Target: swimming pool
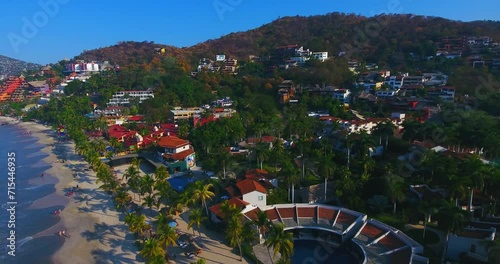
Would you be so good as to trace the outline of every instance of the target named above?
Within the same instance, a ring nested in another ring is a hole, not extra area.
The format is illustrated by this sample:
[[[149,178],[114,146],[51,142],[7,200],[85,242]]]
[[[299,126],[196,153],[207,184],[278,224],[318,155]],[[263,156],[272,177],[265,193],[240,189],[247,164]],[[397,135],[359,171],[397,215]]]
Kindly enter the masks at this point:
[[[358,264],[358,262],[350,253],[348,249],[342,248],[337,248],[329,244],[312,240],[294,240],[294,253],[291,259],[291,264],[317,264],[324,263],[347,264]]]
[[[191,177],[179,176],[178,177],[174,177],[167,179],[173,189],[179,192],[182,192],[188,184],[192,183],[193,182],[197,180]]]

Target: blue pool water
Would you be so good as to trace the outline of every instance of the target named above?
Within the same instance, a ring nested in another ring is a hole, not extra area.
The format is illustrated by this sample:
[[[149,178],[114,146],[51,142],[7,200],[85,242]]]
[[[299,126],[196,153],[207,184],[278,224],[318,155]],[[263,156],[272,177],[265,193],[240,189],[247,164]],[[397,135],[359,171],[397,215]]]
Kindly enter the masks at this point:
[[[318,264],[322,263],[349,264],[358,264],[358,262],[350,253],[347,249],[341,248],[337,248],[325,243],[320,242],[313,240],[294,240],[294,253],[291,259],[291,264]]]
[[[167,179],[173,189],[179,192],[183,191],[187,185],[197,180],[191,177],[177,176],[179,177],[174,177]]]

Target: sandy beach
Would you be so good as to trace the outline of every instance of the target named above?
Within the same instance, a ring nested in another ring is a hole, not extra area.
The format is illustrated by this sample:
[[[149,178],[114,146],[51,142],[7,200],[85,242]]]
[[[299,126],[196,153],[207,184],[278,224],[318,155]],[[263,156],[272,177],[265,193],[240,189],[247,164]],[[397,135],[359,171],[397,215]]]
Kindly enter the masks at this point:
[[[60,141],[57,137],[57,133],[51,127],[32,122],[20,122],[15,119],[0,116],[0,123],[7,123],[19,126],[38,139],[37,144],[44,146],[41,151],[48,155],[43,161],[52,166],[44,174],[54,176],[56,192],[34,202],[30,207],[40,209],[52,207],[64,208],[60,215],[61,221],[56,225],[33,236],[34,239],[50,236],[57,236],[57,232],[64,230],[70,237],[61,237],[64,241],[63,245],[52,257],[53,263],[60,264],[70,263],[75,264],[100,263],[104,264],[113,263],[145,263],[138,255],[133,233],[129,232],[124,221],[125,214],[116,210],[111,196],[98,188],[95,173],[89,167],[88,163],[75,153],[75,146],[72,140]],[[169,254],[178,256],[175,262],[184,264],[191,263],[199,258],[205,258],[207,263],[247,263],[247,260],[239,261],[239,255],[229,246],[220,242],[225,240],[222,234],[209,230],[201,226],[202,238],[195,235],[197,244],[203,251],[202,255],[191,259],[185,257],[180,247],[176,246],[172,247],[168,250]],[[175,218],[179,225],[177,229],[181,233],[193,234],[187,227],[189,212],[185,212]],[[118,178],[122,176],[128,165],[124,165],[113,168]],[[67,193],[78,185],[79,188],[72,197],[68,197]],[[33,184],[48,184],[41,179],[33,179]],[[141,168],[142,173],[152,173],[146,168]],[[146,214],[148,221],[153,221],[151,217]]]
[[[81,157],[75,153],[75,147],[73,141],[58,141],[56,132],[48,126],[31,122],[20,122],[16,119],[5,117],[0,117],[0,122],[18,125],[27,131],[31,131],[31,135],[39,138],[37,143],[45,146],[41,151],[50,155],[42,160],[51,165],[50,169],[44,173],[55,176],[58,180],[55,193],[38,200],[32,204],[30,208],[41,208],[57,206],[65,206],[61,214],[61,222],[49,229],[36,234],[32,238],[38,238],[46,236],[56,236],[57,231],[64,230],[70,237],[66,238],[62,247],[53,257],[53,262],[59,264],[71,263],[76,264],[99,263],[140,263],[137,259],[137,250],[134,244],[133,235],[129,232],[123,221],[124,213],[117,212],[111,197],[103,191],[98,189],[95,174]],[[67,192],[78,184],[80,189],[71,197],[66,196]]]

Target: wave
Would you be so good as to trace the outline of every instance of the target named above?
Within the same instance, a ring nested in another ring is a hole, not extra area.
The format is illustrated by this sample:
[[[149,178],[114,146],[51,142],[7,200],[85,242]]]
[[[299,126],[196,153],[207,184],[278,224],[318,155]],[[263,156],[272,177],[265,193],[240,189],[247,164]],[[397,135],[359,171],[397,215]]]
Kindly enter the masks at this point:
[[[21,189],[19,190],[35,190],[44,186],[46,185],[37,185],[35,186],[29,187]]]
[[[18,249],[22,247],[21,246],[28,242],[29,241],[33,239],[33,237],[29,236],[25,238],[24,238],[18,242],[17,243],[17,247]]]

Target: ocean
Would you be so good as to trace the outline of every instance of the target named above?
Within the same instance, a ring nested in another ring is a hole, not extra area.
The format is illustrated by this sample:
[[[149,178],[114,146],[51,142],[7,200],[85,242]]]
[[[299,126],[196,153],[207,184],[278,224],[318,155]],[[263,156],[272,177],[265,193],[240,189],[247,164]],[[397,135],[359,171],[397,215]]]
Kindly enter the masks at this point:
[[[52,263],[51,256],[64,244],[64,239],[54,234],[63,228],[60,217],[53,214],[54,210],[64,209],[64,205],[56,192],[55,185],[59,180],[45,172],[52,167],[41,160],[48,156],[40,150],[45,146],[37,143],[37,138],[27,133],[21,128],[14,125],[0,126],[0,205],[0,263],[5,264],[30,263],[39,264]],[[15,180],[15,189],[11,189],[10,198],[8,193],[9,179],[9,167],[15,167]],[[34,202],[45,197],[43,205],[33,206]],[[15,252],[10,249],[9,245],[15,242]],[[14,231],[14,239],[8,239]],[[15,160],[11,159],[9,165],[9,153],[11,158],[15,156]],[[43,172],[45,177],[39,177]],[[15,209],[8,210],[14,205]]]

